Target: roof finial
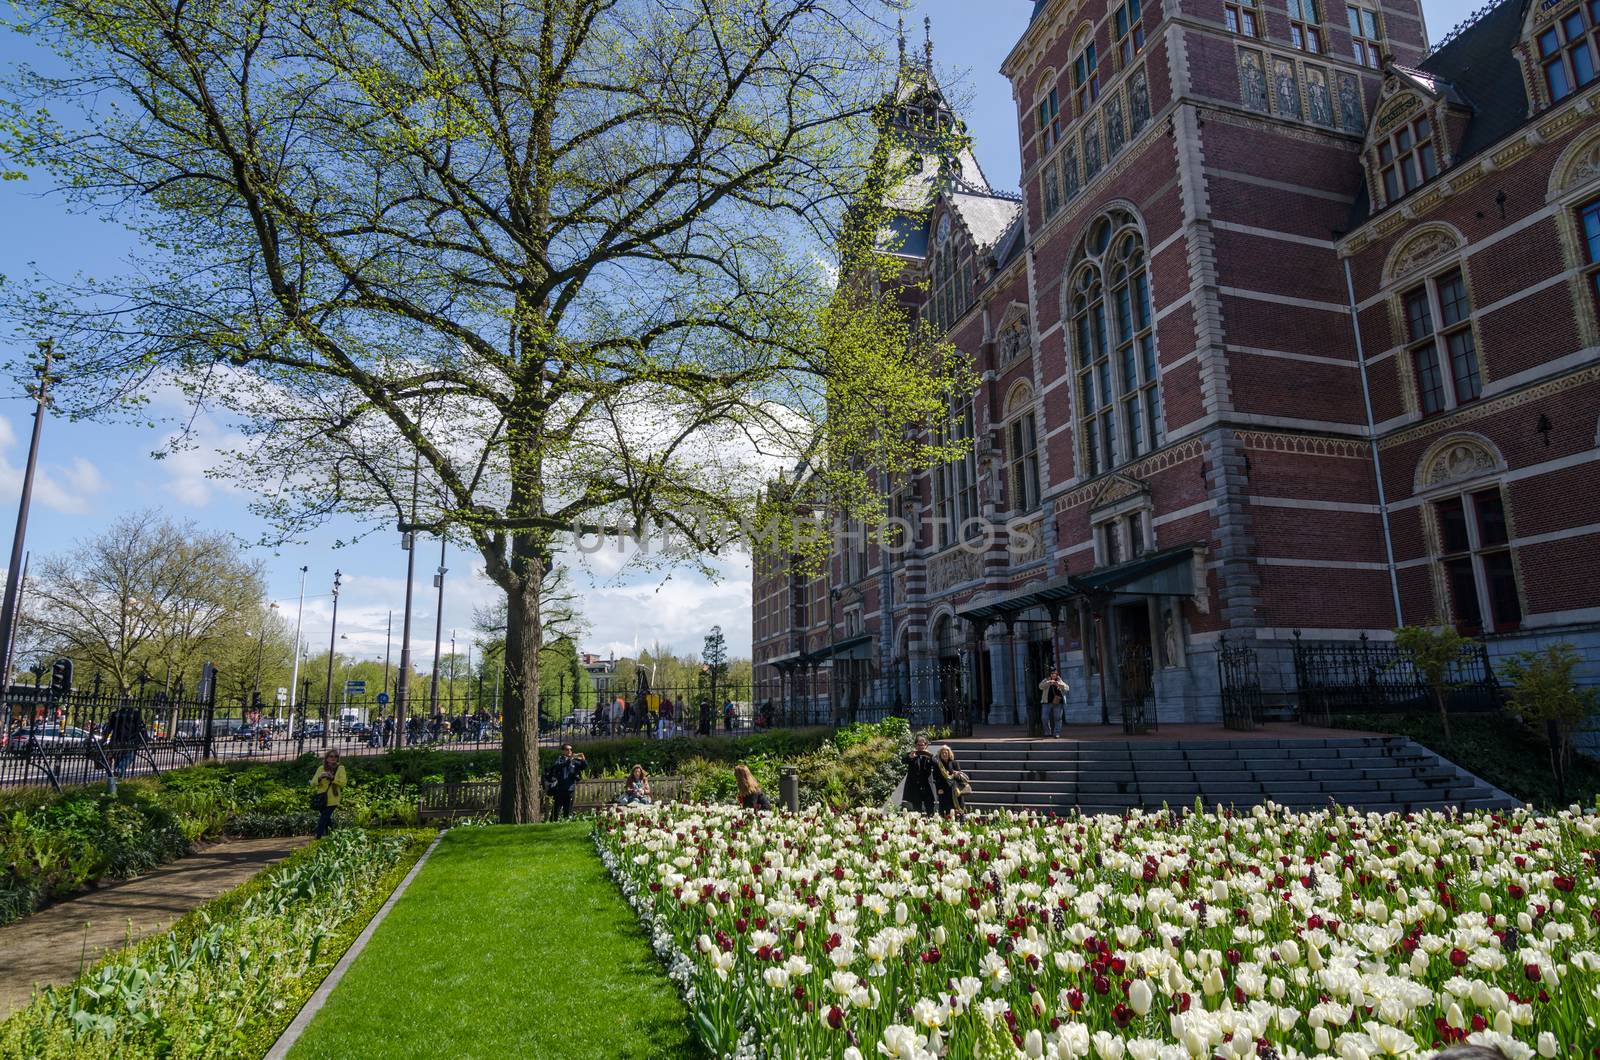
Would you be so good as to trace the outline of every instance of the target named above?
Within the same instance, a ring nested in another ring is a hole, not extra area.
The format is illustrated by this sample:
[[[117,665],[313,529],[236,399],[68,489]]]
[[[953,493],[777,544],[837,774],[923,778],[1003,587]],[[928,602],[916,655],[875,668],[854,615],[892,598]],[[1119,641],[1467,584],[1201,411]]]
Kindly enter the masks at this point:
[[[928,69],[931,70],[933,48],[933,44],[931,36],[931,16],[925,15],[924,21],[925,29],[925,63]]]
[[[906,39],[903,14],[898,21],[898,43],[900,67],[905,67],[906,49]]]

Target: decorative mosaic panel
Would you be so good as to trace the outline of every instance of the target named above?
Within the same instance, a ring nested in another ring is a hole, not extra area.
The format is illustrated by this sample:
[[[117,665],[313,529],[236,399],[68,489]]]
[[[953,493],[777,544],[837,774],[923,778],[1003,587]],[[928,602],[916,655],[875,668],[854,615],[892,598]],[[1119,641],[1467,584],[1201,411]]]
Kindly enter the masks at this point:
[[[1300,120],[1303,116],[1297,75],[1293,61],[1278,57],[1273,57],[1273,90],[1275,110],[1282,116]]]
[[[1338,76],[1338,102],[1339,124],[1342,129],[1352,132],[1365,132],[1365,127],[1359,82],[1354,75],[1341,72]]]
[[[1331,127],[1334,123],[1332,96],[1328,84],[1326,71],[1319,67],[1309,65],[1305,67],[1306,85],[1306,95],[1309,119],[1315,123]]]
[[[1238,54],[1239,71],[1241,86],[1241,102],[1249,109],[1265,113],[1269,110],[1267,81],[1262,53],[1250,50],[1241,50]]]
[[[1132,135],[1137,136],[1149,122],[1151,117],[1151,110],[1148,81],[1145,69],[1141,67],[1131,75],[1129,82],[1129,97],[1132,126]]]
[[[1108,158],[1113,158],[1120,153],[1126,141],[1123,104],[1120,95],[1115,95],[1107,103],[1105,109],[1105,118]]]

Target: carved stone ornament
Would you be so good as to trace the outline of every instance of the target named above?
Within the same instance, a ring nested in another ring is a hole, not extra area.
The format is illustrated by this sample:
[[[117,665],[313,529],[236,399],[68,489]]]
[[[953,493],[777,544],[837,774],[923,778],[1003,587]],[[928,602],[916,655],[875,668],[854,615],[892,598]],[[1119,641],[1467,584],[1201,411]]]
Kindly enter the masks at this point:
[[[930,594],[939,594],[954,586],[978,578],[981,572],[981,555],[964,547],[957,547],[933,558],[928,564],[927,577],[928,590]]]
[[[1091,510],[1100,509],[1136,495],[1147,495],[1149,491],[1147,484],[1120,474],[1111,474],[1107,479],[1095,496],[1091,504]]]
[[[1598,139],[1568,165],[1562,190],[1579,187],[1600,177],[1600,139]]]
[[[1445,446],[1430,459],[1424,473],[1423,485],[1428,488],[1471,479],[1493,472],[1497,466],[1496,457],[1481,444],[1469,439],[1463,439]]]
[[[1449,233],[1440,229],[1431,229],[1412,238],[1397,251],[1390,267],[1390,279],[1395,280],[1406,276],[1455,251],[1458,246],[1456,239]]]

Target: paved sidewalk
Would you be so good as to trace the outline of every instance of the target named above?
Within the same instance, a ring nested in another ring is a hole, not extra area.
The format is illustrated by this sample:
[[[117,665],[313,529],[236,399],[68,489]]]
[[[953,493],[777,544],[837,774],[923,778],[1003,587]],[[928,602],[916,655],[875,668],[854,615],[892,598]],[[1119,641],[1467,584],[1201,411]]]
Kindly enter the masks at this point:
[[[243,882],[308,842],[308,836],[230,841],[211,846],[135,879],[108,884],[57,904],[0,929],[0,1020],[29,1003],[36,986],[65,984],[76,978],[81,968],[108,951],[161,932],[187,912]]]

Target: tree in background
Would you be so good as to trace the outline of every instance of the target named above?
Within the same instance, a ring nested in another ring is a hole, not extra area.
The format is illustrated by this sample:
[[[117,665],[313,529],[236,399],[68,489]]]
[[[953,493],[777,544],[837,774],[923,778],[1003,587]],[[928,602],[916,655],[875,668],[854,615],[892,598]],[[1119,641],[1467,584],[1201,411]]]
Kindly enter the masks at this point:
[[[105,532],[79,543],[70,551],[40,559],[29,579],[29,601],[24,616],[32,637],[55,653],[73,658],[80,675],[100,674],[108,691],[124,696],[137,690],[143,676],[169,688],[182,681],[192,689],[204,662],[248,653],[253,671],[255,641],[248,634],[259,630],[266,592],[260,564],[245,559],[229,535],[200,531],[191,523],[174,522],[153,509],[121,516]]]
[[[902,266],[878,246],[889,163],[880,148],[894,63],[884,61],[885,16],[899,0],[529,0],[463,5],[366,0],[19,0],[14,28],[60,53],[64,75],[23,67],[10,73],[0,149],[17,168],[39,167],[73,207],[127,223],[144,253],[124,277],[64,285],[42,278],[0,291],[0,306],[28,336],[58,339],[57,405],[71,415],[117,414],[171,389],[223,417],[246,437],[218,470],[253,488],[282,538],[334,515],[407,523],[474,548],[507,602],[501,820],[537,820],[542,590],[558,553],[589,532],[620,540],[665,531],[649,559],[688,562],[725,548],[761,519],[771,469],[806,459],[831,476],[834,501],[881,517],[866,467],[916,471],[953,455],[924,430],[973,384],[967,362],[907,319],[892,283]]]
[[[1427,684],[1439,716],[1445,741],[1452,741],[1447,705],[1452,669],[1467,658],[1473,642],[1450,627],[1401,627],[1395,631],[1395,645]]]
[[[1502,663],[1501,670],[1511,687],[1508,705],[1526,723],[1547,740],[1553,776],[1556,782],[1558,801],[1565,802],[1567,768],[1570,762],[1572,738],[1600,709],[1600,689],[1579,686],[1575,673],[1582,660],[1571,644],[1559,643],[1541,650],[1519,653]]]
[[[713,703],[718,702],[719,696],[726,687],[726,677],[728,670],[728,663],[725,639],[720,626],[713,626],[705,639],[702,651],[702,657],[708,676]]]

